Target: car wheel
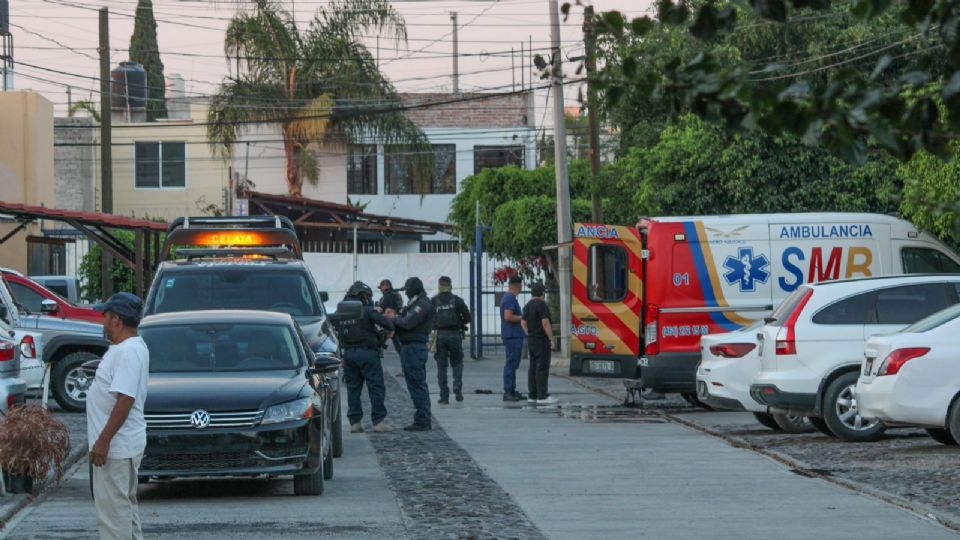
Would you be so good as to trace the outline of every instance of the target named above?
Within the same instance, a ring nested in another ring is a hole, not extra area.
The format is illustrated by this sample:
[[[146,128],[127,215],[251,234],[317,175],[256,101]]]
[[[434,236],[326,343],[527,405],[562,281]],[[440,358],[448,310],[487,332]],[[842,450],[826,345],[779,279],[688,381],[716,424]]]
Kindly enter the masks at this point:
[[[317,496],[322,495],[324,488],[324,470],[322,466],[314,473],[294,476],[294,492],[296,496]]]
[[[816,417],[808,417],[807,419],[810,423],[813,428],[817,431],[824,435],[831,437],[837,437],[830,429],[822,418]]]
[[[849,372],[839,376],[828,386],[824,397],[823,418],[830,430],[840,439],[846,442],[872,442],[881,438],[886,428],[882,421],[876,419],[869,421],[859,414],[856,397],[854,393],[859,374],[858,372]]]
[[[949,430],[942,428],[929,428],[924,430],[936,441],[942,444],[951,446],[958,445],[958,441],[954,439],[954,438]]]
[[[329,480],[333,478],[334,474],[334,458],[332,450],[332,446],[328,451],[323,461],[323,476],[324,480]]]
[[[337,414],[332,424],[332,455],[337,458],[342,457],[343,453],[342,421],[342,407],[338,406],[337,409]]]
[[[88,391],[93,380],[82,368],[82,364],[90,360],[98,359],[97,355],[88,351],[78,351],[64,356],[54,363],[51,375],[51,390],[54,398],[62,409],[69,412],[79,412],[84,411]]]
[[[949,410],[947,426],[948,430],[951,434],[956,442],[960,444],[960,399],[956,399]]]
[[[801,434],[813,432],[814,428],[806,417],[802,416],[783,414],[771,414],[772,418],[782,431],[789,434]]]
[[[767,413],[758,412],[754,412],[753,414],[756,420],[762,425],[772,430],[776,431],[780,431],[781,429],[771,415]]]
[[[712,408],[701,401],[697,398],[696,394],[692,393],[680,393],[681,397],[691,405],[702,408],[706,410],[713,410]]]

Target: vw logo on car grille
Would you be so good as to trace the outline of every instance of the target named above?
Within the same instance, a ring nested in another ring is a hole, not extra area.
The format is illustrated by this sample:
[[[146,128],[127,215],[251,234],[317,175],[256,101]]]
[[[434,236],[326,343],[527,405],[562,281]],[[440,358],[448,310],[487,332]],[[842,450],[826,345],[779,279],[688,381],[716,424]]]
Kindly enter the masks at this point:
[[[191,415],[190,420],[191,424],[194,428],[201,429],[206,428],[210,423],[210,415],[206,411],[202,410],[195,410]]]

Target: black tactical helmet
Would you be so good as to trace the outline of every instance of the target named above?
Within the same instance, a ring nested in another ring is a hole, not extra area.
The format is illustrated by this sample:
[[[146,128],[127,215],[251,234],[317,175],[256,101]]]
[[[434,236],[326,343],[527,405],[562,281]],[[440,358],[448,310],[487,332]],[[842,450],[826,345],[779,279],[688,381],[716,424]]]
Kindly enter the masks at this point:
[[[367,298],[372,298],[373,294],[372,289],[367,285],[361,281],[357,281],[348,289],[347,294],[348,297],[361,298],[365,296]]]

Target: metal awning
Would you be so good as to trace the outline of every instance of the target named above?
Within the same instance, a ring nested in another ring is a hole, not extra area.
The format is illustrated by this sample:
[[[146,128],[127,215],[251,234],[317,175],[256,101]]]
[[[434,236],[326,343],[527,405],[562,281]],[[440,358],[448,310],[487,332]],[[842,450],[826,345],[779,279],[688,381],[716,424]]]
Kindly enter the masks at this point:
[[[26,227],[31,222],[37,219],[42,219],[66,223],[99,244],[102,248],[134,271],[136,275],[136,293],[142,297],[148,286],[159,257],[160,235],[167,230],[167,223],[132,218],[103,213],[66,210],[8,202],[0,200],[0,214],[10,216],[21,223],[0,240],[1,245]],[[134,248],[130,249],[110,231],[116,229],[127,230],[135,232]]]
[[[366,213],[358,207],[325,201],[304,198],[247,191],[244,196],[249,200],[251,213],[263,213],[269,215],[283,215],[289,217],[297,228],[336,231],[351,231],[355,223],[360,231],[422,235],[431,235],[439,233],[452,233],[453,228],[450,224]]]

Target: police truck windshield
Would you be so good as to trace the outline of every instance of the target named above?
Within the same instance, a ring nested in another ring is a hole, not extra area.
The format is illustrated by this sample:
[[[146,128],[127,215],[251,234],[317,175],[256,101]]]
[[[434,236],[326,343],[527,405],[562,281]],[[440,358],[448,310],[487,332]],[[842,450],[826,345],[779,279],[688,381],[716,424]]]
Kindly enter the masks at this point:
[[[156,314],[185,311],[234,309],[245,310],[265,310],[286,313],[296,317],[322,316],[322,308],[311,281],[301,272],[273,270],[266,272],[259,268],[223,268],[213,272],[208,269],[199,269],[194,272],[188,270],[175,272],[162,276],[155,286],[156,290],[149,302],[147,314]]]

